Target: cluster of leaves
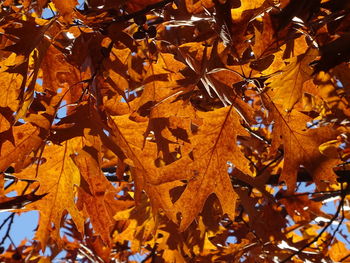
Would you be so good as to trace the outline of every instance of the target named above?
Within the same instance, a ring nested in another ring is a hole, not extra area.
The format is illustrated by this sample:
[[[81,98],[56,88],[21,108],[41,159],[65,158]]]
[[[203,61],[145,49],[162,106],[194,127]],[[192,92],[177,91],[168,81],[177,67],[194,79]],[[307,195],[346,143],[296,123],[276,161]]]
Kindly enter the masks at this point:
[[[4,0],[0,5],[0,189],[0,207],[18,213],[38,209],[40,216],[33,242],[24,241],[18,246],[10,245],[0,257],[3,262],[50,262],[63,250],[65,261],[102,262],[126,262],[141,254],[144,262],[296,262],[346,261],[349,257],[346,247],[347,237],[343,226],[350,217],[344,208],[347,203],[347,163],[349,149],[350,57],[350,3],[342,0],[186,0],[180,1],[162,0],[88,0],[81,5],[75,0]],[[325,193],[339,193],[335,215],[322,209]],[[312,196],[310,191],[300,194],[301,181],[307,181],[317,195]],[[3,240],[10,239],[11,215],[0,227],[9,227]],[[333,223],[338,223],[338,228],[332,229]],[[15,191],[17,196],[8,196]]]

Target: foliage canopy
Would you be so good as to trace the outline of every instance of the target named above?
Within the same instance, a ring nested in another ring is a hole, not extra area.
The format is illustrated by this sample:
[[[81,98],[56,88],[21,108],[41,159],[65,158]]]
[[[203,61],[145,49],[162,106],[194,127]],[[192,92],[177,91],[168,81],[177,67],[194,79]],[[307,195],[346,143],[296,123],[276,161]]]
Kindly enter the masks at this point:
[[[0,257],[3,262],[51,262],[62,250],[66,262],[120,262],[133,261],[137,255],[143,255],[143,262],[311,262],[349,262],[347,231],[349,176],[347,164],[349,158],[350,48],[350,3],[342,0],[118,0],[86,0],[83,5],[74,0],[5,0],[0,3],[0,208],[18,213],[37,209],[40,214],[34,240],[4,248]],[[11,237],[14,214],[10,214],[0,227],[7,230],[1,244]],[[324,205],[331,195],[337,197],[333,203],[336,211],[327,210]]]

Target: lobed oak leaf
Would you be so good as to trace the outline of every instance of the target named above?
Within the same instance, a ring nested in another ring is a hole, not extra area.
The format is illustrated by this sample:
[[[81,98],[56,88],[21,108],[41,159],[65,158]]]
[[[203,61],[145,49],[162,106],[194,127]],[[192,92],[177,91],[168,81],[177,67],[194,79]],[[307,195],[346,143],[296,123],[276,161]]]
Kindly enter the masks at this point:
[[[335,183],[336,178],[333,167],[339,163],[340,159],[329,158],[319,152],[319,147],[320,145],[337,137],[338,132],[330,127],[329,126],[317,128],[307,128],[305,124],[312,121],[312,119],[306,115],[295,110],[289,113],[279,110],[275,105],[275,108],[271,110],[275,123],[272,133],[272,152],[276,151],[280,145],[283,145],[284,157],[284,163],[280,181],[285,181],[289,191],[294,189],[297,178],[297,172],[302,164],[310,174],[318,187],[324,187],[330,183]]]
[[[191,173],[174,173],[174,171],[180,171],[185,167],[192,162],[191,158],[185,153],[189,150],[182,151],[181,144],[174,144],[179,148],[180,158],[168,164],[161,162],[161,156],[157,148],[157,144],[152,139],[148,139],[148,124],[145,122],[140,123],[132,121],[126,116],[117,116],[110,118],[114,120],[109,122],[112,132],[110,138],[124,150],[125,154],[128,159],[124,160],[131,168],[132,176],[135,183],[135,200],[139,203],[143,189],[146,192],[150,199],[153,211],[163,210],[171,220],[176,221],[176,215],[171,198],[170,190],[184,184],[177,180],[188,180],[194,175]]]
[[[344,86],[339,86],[336,81],[337,77],[332,75],[331,73],[325,72],[320,72],[314,77],[314,82],[318,89],[317,95],[322,98],[323,101],[329,112],[321,114],[326,116],[329,118],[337,118],[337,122],[341,122],[345,119],[347,119],[350,114],[349,107],[349,100],[346,94],[346,90],[344,94],[342,87]],[[340,79],[345,82],[340,85],[346,85],[346,79],[342,78]],[[340,73],[335,71],[334,73]]]
[[[151,238],[155,233],[157,225],[156,215],[154,215],[146,196],[144,194],[141,199],[139,204],[135,207],[130,208],[126,210],[117,212],[114,216],[115,221],[120,221],[125,220],[127,225],[122,231],[121,233],[114,233],[113,238],[113,242],[118,242],[123,243],[125,239],[131,241],[131,250],[135,252],[139,252],[142,244],[148,243],[153,246],[155,240]]]
[[[303,222],[309,222],[317,217],[329,218],[329,216],[321,210],[322,206],[322,203],[311,200],[309,198],[307,195],[288,196],[288,193],[284,198],[285,191],[282,190],[277,194],[283,197],[278,201],[285,206],[288,213],[296,223]]]
[[[175,211],[180,222],[180,230],[185,230],[203,208],[204,204],[210,194],[215,193],[219,200],[222,207],[223,212],[233,219],[235,214],[235,203],[237,199],[237,195],[232,188],[231,181],[227,173],[228,163],[232,163],[236,168],[247,174],[251,174],[249,162],[244,156],[237,144],[237,135],[247,135],[247,132],[241,125],[239,116],[232,106],[205,113],[198,113],[203,120],[203,124],[198,129],[197,134],[190,138],[193,146],[193,150],[192,157],[194,161],[182,169],[180,173],[187,174],[188,182],[184,191],[178,200],[174,203]],[[196,193],[196,198],[193,198],[193,193]]]
[[[45,197],[38,201],[30,205],[31,209],[39,210],[40,214],[38,229],[36,233],[35,238],[40,241],[42,250],[45,250],[47,244],[50,238],[59,244],[61,243],[59,230],[60,230],[62,217],[67,212],[69,213],[76,225],[79,231],[83,233],[84,218],[82,214],[77,208],[74,202],[75,198],[76,186],[80,186],[80,174],[77,167],[72,160],[71,156],[75,154],[81,146],[82,142],[81,138],[76,138],[65,142],[61,145],[46,145],[41,157],[47,161],[37,167],[35,164],[25,169],[20,173],[16,174],[18,178],[35,179],[41,184],[37,194],[41,194],[48,193]]]
[[[246,173],[250,174],[249,163],[236,143],[236,136],[248,134],[241,125],[239,116],[231,106],[213,112],[199,113],[203,121],[196,134],[189,138],[193,146],[193,151],[190,155],[193,161],[182,153],[183,157],[171,164],[156,168],[153,161],[157,158],[157,152],[153,144],[144,140],[143,135],[146,129],[146,124],[131,122],[126,116],[114,117],[114,123],[110,123],[115,135],[115,139],[121,147],[126,150],[126,154],[133,163],[136,187],[139,192],[143,187],[151,200],[154,209],[162,208],[167,215],[175,222],[180,221],[180,230],[185,230],[201,211],[206,200],[210,194],[214,193],[218,196],[224,211],[233,219],[235,211],[235,201],[237,197],[232,188],[227,172],[228,166],[227,162],[231,161],[237,168]],[[169,190],[179,184],[167,183],[176,180],[187,180],[186,188],[174,205],[169,196]],[[197,193],[196,199],[193,198],[193,192]]]
[[[249,196],[250,194],[247,190],[238,188],[236,191],[239,196],[241,204],[245,211],[249,216],[249,224],[251,229],[254,229],[254,231],[260,238],[266,242],[274,242],[285,239],[285,236],[282,230],[286,225],[287,222],[284,216],[282,215],[281,210],[274,201],[272,203],[270,200],[266,201],[268,205],[261,205],[257,202],[257,198],[252,198]]]
[[[290,111],[298,101],[302,98],[303,92],[303,85],[307,80],[311,79],[312,71],[311,67],[309,65],[316,57],[318,51],[314,49],[310,49],[304,54],[298,56],[291,61],[291,63],[284,68],[281,73],[271,78],[271,82],[269,85],[269,95],[274,103],[282,105],[285,110]]]
[[[101,168],[99,162],[98,151],[93,147],[88,147],[86,146],[76,154],[72,156],[74,162],[78,168],[82,176],[82,183],[80,189],[79,187],[77,206],[87,211],[87,214],[90,219],[91,223],[96,234],[100,235],[105,244],[111,246],[110,234],[115,222],[113,218],[116,212],[129,208],[135,202],[131,201],[119,201],[115,200],[116,190],[101,172]]]
[[[19,169],[22,165],[22,164],[28,157],[31,153],[37,151],[40,146],[42,145],[43,139],[40,135],[40,129],[28,123],[18,126],[14,126],[10,129],[2,133],[0,139],[0,171],[5,171],[11,164],[15,163]]]
[[[8,23],[5,27],[5,36],[10,39],[13,43],[1,49],[4,51],[8,51],[14,53],[18,56],[22,55],[26,58],[28,58],[31,52],[36,48],[37,48],[41,41],[43,40],[45,32],[51,27],[54,21],[45,22],[44,24],[38,24],[36,20],[31,17],[27,20],[23,20],[15,18],[7,18],[5,21]]]
[[[58,94],[64,97],[66,104],[75,103],[82,97],[81,93],[83,89],[84,80],[90,78],[90,71],[88,70],[80,72],[76,67],[69,63],[64,53],[63,53],[52,45],[51,44],[48,48],[41,64],[42,78],[43,83],[42,87],[45,92],[48,93],[48,97],[53,94]],[[71,109],[69,106],[66,112],[70,113]],[[90,66],[90,64],[87,64],[86,67]],[[52,103],[46,102],[50,105]]]
[[[20,95],[21,91],[22,82],[25,81],[21,75],[22,74],[12,74],[7,72],[4,72],[0,73],[0,85],[4,88],[0,94],[0,107],[7,107],[13,111],[14,113],[18,108],[20,104],[20,103],[18,99]]]
[[[67,23],[70,23],[72,20],[73,19],[75,10],[73,9],[78,5],[78,1],[76,0],[68,0],[64,1],[56,0],[52,0],[57,10]]]

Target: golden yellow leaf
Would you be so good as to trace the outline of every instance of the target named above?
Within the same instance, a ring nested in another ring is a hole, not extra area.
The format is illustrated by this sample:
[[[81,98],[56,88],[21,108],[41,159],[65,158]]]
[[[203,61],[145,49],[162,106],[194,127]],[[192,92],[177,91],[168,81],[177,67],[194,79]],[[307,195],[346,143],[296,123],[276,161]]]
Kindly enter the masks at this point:
[[[31,153],[39,148],[43,141],[43,140],[40,136],[40,130],[39,128],[27,123],[22,125],[11,127],[13,128],[3,133],[0,140],[1,144],[0,159],[0,171],[5,171],[12,163],[16,163],[19,168],[21,165],[28,156]]]
[[[12,111],[16,111],[19,105],[19,95],[21,91],[21,87],[23,78],[22,75],[14,73],[12,74],[7,72],[4,72],[0,73],[0,86],[3,87],[2,91],[0,94],[0,107],[7,107],[11,109]]]
[[[50,144],[45,146],[41,159],[42,164],[38,168],[35,164],[23,170],[18,176],[19,178],[34,179],[40,182],[40,187],[37,193],[40,194],[48,193],[45,197],[39,201],[32,204],[31,209],[40,210],[39,226],[35,236],[41,243],[42,248],[45,249],[47,243],[50,237],[58,243],[60,242],[60,235],[59,231],[61,226],[61,220],[63,216],[69,213],[81,233],[83,233],[83,229],[84,219],[81,212],[77,208],[74,201],[76,196],[76,187],[80,185],[80,173],[73,161],[71,155],[75,155],[82,144],[82,138],[76,138],[65,142],[61,145]]]
[[[331,247],[328,253],[329,253],[330,258],[334,261],[332,262],[338,262],[342,259],[350,254],[349,250],[345,245],[344,243],[337,240]],[[343,262],[350,262],[350,261],[349,257],[346,261],[340,261]]]
[[[236,139],[237,135],[244,135],[248,132],[240,125],[240,118],[232,106],[205,113],[199,113],[199,117],[203,118],[203,123],[198,129],[198,133],[190,139],[193,145],[193,163],[185,165],[179,172],[185,174],[188,181],[186,188],[174,205],[177,216],[180,220],[180,230],[186,229],[197,215],[202,209],[205,202],[210,194],[215,193],[219,200],[222,207],[223,212],[233,219],[235,214],[235,204],[237,196],[232,187],[230,179],[227,173],[228,166],[231,164],[236,168],[247,174],[251,174],[248,161],[240,150]],[[195,199],[193,193],[197,193]]]
[[[317,51],[314,49],[310,49],[304,54],[293,58],[289,65],[282,69],[282,73],[275,76],[270,79],[271,83],[269,85],[269,94],[273,102],[282,105],[284,110],[290,111],[298,101],[302,98],[303,92],[303,85],[307,80],[311,79],[312,69],[309,65],[317,56]]]

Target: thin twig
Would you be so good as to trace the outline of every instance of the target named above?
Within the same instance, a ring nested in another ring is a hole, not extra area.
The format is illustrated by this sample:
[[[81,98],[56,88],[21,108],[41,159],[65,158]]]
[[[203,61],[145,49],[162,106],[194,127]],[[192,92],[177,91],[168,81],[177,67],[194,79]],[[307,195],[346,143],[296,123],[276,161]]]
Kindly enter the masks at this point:
[[[322,235],[332,224],[338,217],[342,207],[343,206],[346,194],[346,191],[344,191],[342,182],[341,185],[341,189],[342,193],[340,202],[336,212],[329,222],[327,224],[320,232],[318,235],[309,242],[303,246],[297,251],[293,253],[286,258],[279,263],[282,263],[289,262],[289,260],[300,253],[305,249],[309,247],[318,240]],[[350,184],[349,184],[346,189],[349,188]]]
[[[156,242],[155,244],[150,252],[146,257],[146,258],[141,261],[141,263],[143,263],[147,262],[147,260],[151,258],[153,259],[153,258],[156,254],[156,252],[158,244]],[[153,260],[152,261],[153,263]]]
[[[340,259],[339,262],[343,262],[344,261],[350,257],[350,252],[349,254]]]
[[[14,219],[15,213],[13,213],[4,221],[8,221],[9,218],[10,222],[9,221],[8,226],[5,234],[1,242],[0,241],[0,245],[4,244],[5,241],[8,237],[11,241],[12,239],[10,237],[10,232],[12,225],[14,221]],[[0,228],[0,230],[2,226],[3,228],[4,223],[3,223]]]

